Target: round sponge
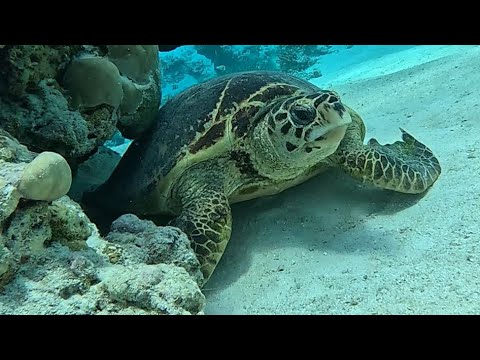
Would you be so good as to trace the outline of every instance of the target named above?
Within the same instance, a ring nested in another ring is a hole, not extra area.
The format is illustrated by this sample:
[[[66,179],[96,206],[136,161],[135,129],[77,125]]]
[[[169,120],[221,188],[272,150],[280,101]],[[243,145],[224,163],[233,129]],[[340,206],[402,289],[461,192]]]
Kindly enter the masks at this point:
[[[18,184],[18,189],[22,197],[33,200],[53,201],[67,194],[70,188],[72,181],[72,175],[70,167],[65,159],[59,154],[52,152],[41,152],[33,161],[26,165]]]

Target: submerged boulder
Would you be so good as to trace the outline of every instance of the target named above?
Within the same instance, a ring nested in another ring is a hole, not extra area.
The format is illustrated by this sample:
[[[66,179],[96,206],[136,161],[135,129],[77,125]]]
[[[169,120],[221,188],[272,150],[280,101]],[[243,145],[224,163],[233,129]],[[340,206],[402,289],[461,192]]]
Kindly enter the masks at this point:
[[[158,53],[158,45],[77,45],[73,46],[45,45],[8,45],[0,50],[0,127],[9,132],[21,142],[36,152],[51,151],[62,155],[71,164],[79,163],[112,136],[118,128],[126,138],[135,138],[147,129],[154,119],[160,103],[160,73]]]

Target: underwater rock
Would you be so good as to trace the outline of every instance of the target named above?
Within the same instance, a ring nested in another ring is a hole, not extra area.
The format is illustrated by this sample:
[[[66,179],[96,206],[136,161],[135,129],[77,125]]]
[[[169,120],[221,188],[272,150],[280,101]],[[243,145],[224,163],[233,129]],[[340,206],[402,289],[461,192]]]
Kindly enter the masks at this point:
[[[149,264],[172,264],[184,268],[195,280],[199,284],[204,280],[200,270],[200,265],[187,237],[180,229],[168,226],[164,227],[158,227],[152,221],[146,220],[141,220],[136,216],[132,214],[127,214],[122,216],[112,223],[111,228],[111,232],[105,237],[110,242],[119,245],[122,250],[122,262],[127,265],[140,263]]]
[[[12,253],[4,246],[1,243],[1,236],[0,238],[0,289],[7,283],[11,280],[14,275],[17,268],[17,263],[14,258]]]
[[[152,45],[108,45],[106,55],[108,63],[115,64],[120,76],[116,79],[115,88],[122,87],[117,90],[117,95],[121,93],[120,102],[119,117],[117,125],[123,136],[130,139],[136,138],[147,129],[154,120],[160,104],[161,92],[160,67],[158,51],[158,46]],[[107,87],[108,90],[114,87]]]
[[[90,222],[78,205],[67,197],[63,197],[50,205],[46,202],[31,202],[21,207],[13,214],[0,238],[0,314],[202,314],[205,303],[205,298],[195,280],[184,268],[169,264],[112,264],[108,252],[117,246],[101,238],[94,224]]]
[[[171,314],[175,315],[196,314],[200,313],[203,309],[205,305],[205,297],[196,283],[184,268],[166,264],[149,265],[145,264],[125,266],[120,270],[114,267],[105,269],[103,285],[111,300],[124,305],[125,306],[130,305],[160,314]]]
[[[55,79],[60,69],[64,67],[74,55],[83,50],[82,46],[76,45],[71,46],[65,45],[54,45],[50,46],[44,45],[13,45],[6,48],[0,55],[0,73],[7,81],[8,93],[13,97],[20,98],[28,92],[36,87],[39,82],[44,79]]]
[[[150,80],[149,78],[153,69],[155,70],[159,68],[159,62],[158,47],[149,45],[108,45],[108,55],[111,60],[118,68],[122,75],[138,84],[148,84]]]
[[[17,138],[20,142],[36,152],[49,151],[56,152],[63,156],[71,163],[89,154],[99,145],[109,138],[115,130],[116,119],[111,119],[109,114],[100,108],[84,116],[79,111],[70,109],[70,105],[55,80],[40,80],[33,89],[19,97],[10,94],[6,96],[0,96],[0,126]]]
[[[31,151],[25,146],[19,143],[14,137],[4,130],[0,128],[0,161],[11,162],[16,163],[23,162],[27,163],[32,161],[37,155],[37,154]]]
[[[25,263],[43,253],[51,241],[58,241],[72,248],[85,248],[87,239],[91,234],[93,228],[84,214],[79,211],[80,207],[69,199],[65,197],[50,204],[43,201],[32,201],[22,204],[15,209],[6,221],[0,224],[0,287],[5,285],[15,276],[15,272]],[[67,210],[76,207],[77,212]],[[84,217],[79,223],[78,218]]]
[[[49,152],[45,152],[36,156],[36,154],[30,151],[4,130],[0,130],[0,224],[14,212],[21,198],[32,200],[41,200],[50,201],[55,200],[63,196],[68,192],[72,180],[70,167],[64,158],[57,154]]]
[[[68,92],[71,98],[71,104],[76,108],[83,109],[94,108],[105,104],[110,106],[114,109],[118,108],[122,100],[123,96],[120,74],[118,68],[111,62],[107,58],[88,56],[74,59],[66,71],[63,80],[63,85]]]
[[[161,231],[148,222],[142,222],[137,218],[125,217],[116,223],[114,238],[121,244],[111,243],[101,238],[96,227],[88,218],[79,205],[66,196],[59,197],[68,190],[71,179],[71,173],[68,164],[60,155],[49,152],[38,155],[30,151],[7,132],[0,129],[0,290],[0,314],[193,314],[202,313],[205,303],[205,298],[197,284],[200,275],[198,261],[190,248],[186,236],[174,228]],[[134,243],[129,243],[126,230],[133,231]],[[129,281],[127,287],[121,283],[121,278]],[[141,251],[134,252],[137,245],[142,247]]]
[[[65,196],[55,201],[49,206],[50,216],[50,226],[52,230],[52,239],[68,247],[73,250],[80,250],[86,248],[86,241],[92,233],[94,229],[88,218],[81,209],[80,205]]]
[[[127,45],[97,46],[89,45],[67,46],[32,45],[10,45],[0,51],[0,127],[8,131],[21,142],[37,152],[48,151],[56,152],[65,157],[70,164],[81,162],[114,134],[117,126],[125,137],[133,138],[138,136],[153,122],[160,103],[160,73],[157,45]]]
[[[91,234],[94,228],[87,217],[81,210],[80,206],[66,196],[51,203],[43,201],[32,201],[20,204],[9,218],[3,229],[3,236],[5,244],[10,251],[19,259],[23,257],[27,257],[40,252],[52,241],[57,241],[73,250],[77,250],[86,248],[86,241]]]

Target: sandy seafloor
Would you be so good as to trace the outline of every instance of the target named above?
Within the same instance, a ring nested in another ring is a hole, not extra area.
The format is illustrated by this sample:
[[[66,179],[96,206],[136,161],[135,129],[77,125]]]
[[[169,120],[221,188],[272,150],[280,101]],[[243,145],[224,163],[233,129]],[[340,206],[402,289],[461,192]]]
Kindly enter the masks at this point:
[[[207,297],[206,314],[480,314],[480,98],[480,46],[420,46],[366,60],[324,75],[311,81],[322,87],[330,87],[340,93],[343,100],[362,115],[368,127],[367,139],[374,136],[382,143],[400,140],[400,126],[430,147],[439,159],[443,170],[441,177],[423,198],[369,188],[359,184],[338,171],[329,172],[276,196],[233,205],[234,218],[233,235],[224,257],[204,290]]]

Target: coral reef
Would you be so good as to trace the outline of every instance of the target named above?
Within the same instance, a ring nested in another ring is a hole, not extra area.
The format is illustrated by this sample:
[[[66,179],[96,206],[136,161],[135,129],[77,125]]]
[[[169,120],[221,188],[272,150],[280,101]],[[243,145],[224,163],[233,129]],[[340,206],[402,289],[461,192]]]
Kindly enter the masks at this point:
[[[284,71],[306,79],[321,76],[321,67],[320,60],[322,56],[338,51],[338,46],[308,45],[223,45],[197,45],[193,46],[181,46],[170,51],[161,53],[162,63],[163,86],[162,90],[164,95],[162,102],[166,102],[170,98],[189,87],[213,77],[241,71],[266,70],[275,71]],[[308,69],[313,65],[319,65],[312,69]]]
[[[259,69],[266,70],[278,70],[278,65],[276,62],[276,46],[251,46],[237,45],[231,46],[209,45],[197,45],[195,46],[181,46],[172,51],[161,53],[163,81],[163,86],[162,91],[164,95],[162,102],[166,102],[170,98],[187,88],[196,84],[210,79],[215,76],[222,75],[234,72]]]
[[[163,103],[183,90],[200,82],[208,80],[216,75],[214,65],[211,60],[197,52],[194,46],[183,46],[171,51],[160,54],[162,63],[162,85]]]
[[[30,151],[4,130],[0,129],[0,223],[10,216],[16,208],[21,198],[32,200],[41,200],[50,201],[58,199],[64,195],[69,191],[72,180],[71,171],[69,166],[65,159],[56,153],[48,152],[44,152],[38,155]]]
[[[218,73],[225,74],[242,71],[263,70],[279,70],[276,60],[277,54],[277,46],[271,45],[197,45],[195,48],[199,54],[203,55],[213,62]]]
[[[167,252],[159,257],[169,259],[169,263],[146,264],[141,261],[151,255],[138,253],[134,256],[125,257],[128,261],[119,260],[130,250],[127,242],[120,247],[101,238],[93,225],[73,201],[65,197],[49,206],[45,203],[38,203],[15,213],[15,218],[9,226],[14,228],[5,232],[0,250],[0,286],[4,288],[0,296],[0,313],[9,314],[202,314],[205,303],[205,298],[196,281],[184,268],[173,263],[182,263],[187,255],[178,253],[178,260],[174,254],[175,250],[162,249]],[[27,225],[19,229],[19,223]],[[194,256],[193,251],[189,249],[190,256]],[[180,233],[178,239],[182,242]],[[198,266],[194,271],[199,271]]]
[[[177,228],[173,227],[158,227],[151,221],[145,220],[141,220],[133,214],[128,214],[122,216],[112,223],[111,228],[111,232],[106,236],[106,240],[112,243],[117,244],[122,248],[123,262],[126,264],[136,263],[155,264],[165,263],[170,264],[184,268],[198,283],[202,283],[203,277],[199,269],[199,263],[194,253],[191,248],[190,243],[186,235]]]
[[[135,138],[145,131],[154,119],[160,103],[160,73],[157,45],[125,45],[97,46],[89,45],[67,46],[27,45],[10,45],[3,48],[0,54],[0,126],[32,150],[39,152],[48,151],[55,152],[65,157],[71,165],[82,161],[94,152],[96,148],[112,137],[117,127],[126,138]]]
[[[155,118],[157,112],[160,105],[161,95],[160,67],[158,50],[158,46],[146,45],[108,45],[108,57],[117,67],[122,77],[123,100],[120,105],[121,115],[117,126],[122,133],[127,138],[132,139],[137,137],[147,129]]]
[[[7,132],[0,129],[0,314],[202,314],[205,303],[205,298],[198,285],[201,275],[198,262],[185,234],[175,228],[157,228],[152,222],[140,220],[132,215],[126,215],[115,221],[106,240],[100,237],[97,228],[88,218],[79,205],[63,194],[70,188],[71,174],[67,162],[59,155],[47,151],[38,155],[30,151]]]
[[[333,52],[332,46],[308,45],[280,45],[278,48],[278,62],[280,70],[300,77],[307,78],[313,77],[313,74],[306,74],[304,71],[308,68],[316,63],[320,57]]]

